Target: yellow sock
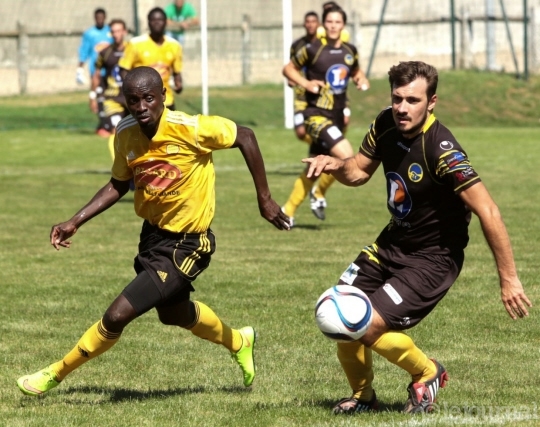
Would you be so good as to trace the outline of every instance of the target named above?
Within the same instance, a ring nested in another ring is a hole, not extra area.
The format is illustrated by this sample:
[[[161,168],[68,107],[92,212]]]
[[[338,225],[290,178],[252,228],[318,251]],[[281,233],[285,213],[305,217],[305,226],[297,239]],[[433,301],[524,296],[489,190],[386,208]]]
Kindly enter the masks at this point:
[[[337,343],[337,356],[353,391],[353,397],[360,400],[365,401],[371,400],[373,393],[372,383],[374,376],[372,365],[372,350],[358,341],[350,343]]]
[[[59,381],[63,380],[66,376],[81,365],[105,352],[109,349],[119,340],[121,333],[113,333],[106,330],[100,320],[89,328],[80,339],[75,347],[61,360],[53,364],[52,368],[56,375],[56,379]]]
[[[196,313],[196,318],[194,326],[189,329],[192,333],[200,338],[208,340],[214,343],[223,345],[230,351],[235,353],[242,347],[242,337],[239,331],[231,328],[220,320],[213,310],[201,302],[195,301],[194,302]]]
[[[409,336],[400,331],[388,331],[381,336],[371,347],[371,349],[406,371],[412,376],[414,382],[424,382],[434,377],[437,371],[434,363],[417,347]]]
[[[284,206],[284,210],[286,215],[290,217],[294,217],[295,212],[300,205],[307,196],[313,185],[313,181],[307,177],[305,170],[296,180],[292,191],[287,201]]]
[[[333,175],[324,173],[320,177],[317,185],[314,191],[314,194],[316,198],[324,198],[327,190],[335,181],[335,179]]]
[[[114,133],[110,135],[108,139],[108,147],[110,154],[112,160],[114,161],[115,156],[114,145],[115,134]]]

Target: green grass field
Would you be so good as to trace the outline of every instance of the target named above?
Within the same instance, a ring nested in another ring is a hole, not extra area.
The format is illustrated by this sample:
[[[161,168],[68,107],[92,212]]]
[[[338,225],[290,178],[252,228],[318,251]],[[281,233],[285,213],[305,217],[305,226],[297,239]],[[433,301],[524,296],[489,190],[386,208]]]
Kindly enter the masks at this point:
[[[258,374],[252,390],[243,389],[240,371],[225,349],[200,340],[180,328],[161,326],[153,310],[130,324],[115,348],[84,366],[43,398],[22,396],[14,381],[21,375],[33,372],[62,357],[133,277],[132,259],[135,254],[141,220],[134,215],[131,195],[80,229],[71,249],[57,252],[48,244],[51,225],[69,219],[109,178],[110,160],[105,140],[93,135],[94,120],[82,93],[42,97],[5,98],[0,101],[2,148],[0,200],[0,272],[2,280],[0,338],[0,426],[303,426],[538,425],[538,350],[540,342],[538,271],[539,236],[538,165],[540,154],[538,119],[538,80],[523,82],[504,75],[473,73],[442,74],[437,115],[455,132],[503,213],[512,241],[519,274],[534,305],[527,320],[511,321],[501,304],[496,269],[476,218],[472,221],[465,265],[460,277],[437,309],[409,334],[424,351],[444,363],[450,374],[449,386],[439,393],[440,413],[414,417],[400,414],[409,380],[404,372],[375,355],[375,388],[383,411],[351,417],[335,417],[330,412],[333,402],[351,393],[335,355],[335,346],[318,331],[313,320],[313,306],[320,293],[334,283],[363,246],[372,242],[389,218],[381,170],[365,188],[350,189],[336,184],[328,195],[327,221],[317,221],[305,202],[296,215],[297,227],[290,232],[279,232],[259,216],[252,181],[238,149],[215,153],[217,176],[217,213],[212,227],[217,235],[218,249],[208,270],[196,280],[194,298],[207,303],[233,328],[251,324],[260,332],[256,354]],[[307,148],[282,126],[282,89],[274,85],[211,90],[210,111],[254,128],[261,146],[274,199],[283,204],[302,165],[300,161]],[[353,121],[348,137],[358,147],[370,121],[388,102],[388,84],[381,80],[367,94],[353,93]],[[199,91],[189,88],[177,101],[178,107],[189,112],[199,111]]]

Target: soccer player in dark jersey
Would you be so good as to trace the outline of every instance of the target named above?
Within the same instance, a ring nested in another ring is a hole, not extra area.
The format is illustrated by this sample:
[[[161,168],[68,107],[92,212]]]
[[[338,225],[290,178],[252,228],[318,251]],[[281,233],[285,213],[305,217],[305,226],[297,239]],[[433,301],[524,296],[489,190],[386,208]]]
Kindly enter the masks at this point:
[[[309,149],[309,155],[327,154],[344,159],[354,154],[350,143],[343,134],[344,122],[344,110],[347,99],[346,91],[350,78],[358,88],[366,89],[370,84],[359,66],[357,49],[352,45],[344,42],[339,38],[346,22],[346,14],[341,8],[334,6],[324,11],[323,22],[326,32],[326,37],[320,40],[316,40],[300,49],[283,70],[283,75],[296,84],[306,89],[307,107],[304,112],[306,130],[313,141]],[[326,217],[324,210],[326,206],[325,192],[335,180],[330,174],[322,176],[315,191],[314,187],[314,178],[308,177],[305,170],[296,181],[291,194],[282,209],[289,217],[293,223],[296,210],[306,197],[310,194],[312,210],[316,217],[322,220]],[[305,77],[300,71],[305,69]]]
[[[307,106],[305,91],[305,88],[289,80],[289,84],[294,90],[294,127],[295,133],[298,139],[309,144],[312,142],[310,135],[306,131],[304,123],[304,111]],[[304,15],[304,23],[305,35],[294,41],[291,46],[290,51],[290,58],[293,59],[302,48],[317,39],[317,29],[320,25],[319,18],[316,12],[310,11]]]
[[[377,401],[373,387],[372,350],[409,373],[413,379],[408,387],[408,399],[404,408],[405,413],[430,412],[438,389],[445,386],[448,376],[446,369],[438,361],[428,358],[403,331],[416,325],[433,310],[459,275],[464,259],[464,249],[468,242],[468,226],[472,212],[478,216],[485,237],[493,253],[500,278],[501,299],[506,310],[512,319],[529,315],[526,306],[532,306],[518,277],[508,234],[498,208],[471,163],[466,153],[450,131],[437,120],[433,112],[437,101],[438,74],[435,68],[421,61],[400,62],[389,70],[392,106],[382,111],[372,124],[355,156],[344,160],[326,156],[303,159],[309,166],[308,177],[315,177],[324,172],[333,174],[344,185],[357,186],[367,183],[381,163],[386,177],[387,206],[392,218],[373,244],[365,247],[340,278],[339,283],[356,286],[368,294],[374,309],[373,321],[366,334],[358,342],[338,344],[338,357],[352,389],[352,396],[339,401],[334,408],[334,413],[349,413],[377,409]]]
[[[98,55],[95,66],[96,70],[92,78],[92,85],[91,90],[95,93],[96,90],[103,90],[103,95],[104,99],[103,106],[104,114],[103,127],[112,134],[109,137],[109,148],[112,158],[114,158],[114,136],[116,127],[120,120],[128,114],[122,90],[122,80],[118,63],[123,54],[126,44],[124,40],[127,34],[127,30],[125,22],[120,19],[113,19],[109,24],[110,29],[113,39],[113,43],[101,51]],[[90,107],[95,114],[99,111],[95,94],[90,100]]]
[[[254,181],[261,216],[281,230],[288,229],[288,220],[271,196],[266,177],[264,163],[253,131],[224,118],[216,116],[190,115],[164,108],[166,93],[160,73],[150,67],[136,67],[124,77],[123,90],[131,115],[122,120],[117,127],[114,162],[110,181],[81,209],[70,220],[52,227],[50,241],[55,248],[70,247],[70,239],[83,224],[112,206],[128,192],[130,179],[135,179],[134,205],[137,214],[144,219],[138,253],[134,265],[137,275],[112,303],[101,319],[88,329],[73,349],[62,359],[35,374],[23,376],[16,382],[21,391],[28,395],[39,395],[55,387],[71,372],[86,362],[111,348],[119,339],[124,328],[133,320],[155,307],[162,324],[178,326],[189,331],[198,337],[226,347],[242,369],[244,386],[251,386],[255,375],[253,352],[256,337],[253,327],[249,326],[237,330],[228,326],[207,306],[201,302],[190,300],[190,293],[194,290],[192,283],[209,264],[211,256],[215,249],[215,237],[210,228],[215,209],[215,174],[213,164],[212,151],[239,147]]]
[[[95,25],[88,29],[84,32],[81,40],[81,44],[79,48],[79,62],[76,77],[77,84],[85,84],[86,80],[84,74],[84,63],[89,60],[89,71],[91,81],[95,70],[95,62],[99,52],[109,45],[113,41],[110,32],[110,27],[105,23],[106,17],[106,11],[101,8],[97,8],[94,12]],[[98,116],[99,122],[95,132],[100,136],[107,137],[111,134],[103,127],[103,97],[92,90],[89,93],[90,100],[95,99],[98,106]]]

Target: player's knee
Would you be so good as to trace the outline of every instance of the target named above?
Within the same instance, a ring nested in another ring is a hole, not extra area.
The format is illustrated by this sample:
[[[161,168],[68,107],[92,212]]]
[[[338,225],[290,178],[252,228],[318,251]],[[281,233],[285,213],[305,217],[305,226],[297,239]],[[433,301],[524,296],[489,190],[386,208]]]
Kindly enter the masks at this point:
[[[369,328],[364,336],[359,340],[368,347],[371,347],[382,335],[384,333],[389,330],[389,329],[384,319],[379,314],[376,309],[374,309],[372,322]]]
[[[182,303],[174,306],[162,308],[161,307],[157,309],[159,319],[162,324],[166,325],[183,327],[184,328],[191,326],[194,322],[195,312],[192,301],[186,301]]]
[[[124,296],[122,295],[116,299],[107,310],[103,316],[103,324],[106,329],[111,332],[121,332],[137,315],[134,309]]]

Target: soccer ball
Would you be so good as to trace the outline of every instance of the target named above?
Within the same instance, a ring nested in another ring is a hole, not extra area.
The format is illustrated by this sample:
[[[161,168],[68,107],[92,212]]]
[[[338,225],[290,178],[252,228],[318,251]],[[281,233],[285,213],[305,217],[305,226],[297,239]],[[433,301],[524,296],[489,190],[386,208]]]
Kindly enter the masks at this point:
[[[317,325],[323,334],[328,338],[334,341],[341,342],[351,342],[360,339],[366,332],[371,324],[372,318],[372,305],[367,295],[362,291],[354,286],[346,285],[336,285],[326,290],[319,298],[315,307],[315,318]]]

